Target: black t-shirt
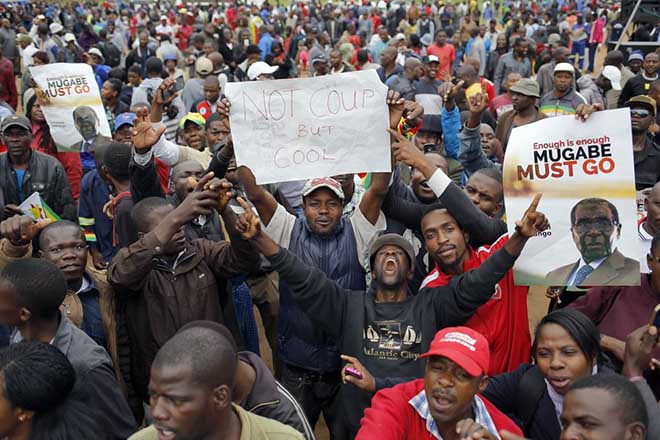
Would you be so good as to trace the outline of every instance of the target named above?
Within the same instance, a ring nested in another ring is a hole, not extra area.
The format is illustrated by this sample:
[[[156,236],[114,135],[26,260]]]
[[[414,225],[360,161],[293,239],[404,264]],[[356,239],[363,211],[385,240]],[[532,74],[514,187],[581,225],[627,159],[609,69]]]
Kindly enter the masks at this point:
[[[375,291],[352,291],[340,288],[321,271],[301,263],[292,253],[284,250],[268,258],[273,268],[288,285],[296,302],[319,328],[337,340],[342,354],[356,357],[376,379],[397,378],[390,383],[399,383],[422,377],[425,364],[417,358],[427,351],[436,332],[445,327],[463,325],[479,307],[490,299],[497,283],[513,265],[515,259],[503,249],[496,252],[478,268],[452,278],[448,285],[434,288],[422,288],[418,294],[399,302],[376,302]],[[364,410],[370,405],[371,395],[360,390],[352,385],[343,385],[340,391],[339,405],[343,414],[338,415],[349,431],[357,432]]]

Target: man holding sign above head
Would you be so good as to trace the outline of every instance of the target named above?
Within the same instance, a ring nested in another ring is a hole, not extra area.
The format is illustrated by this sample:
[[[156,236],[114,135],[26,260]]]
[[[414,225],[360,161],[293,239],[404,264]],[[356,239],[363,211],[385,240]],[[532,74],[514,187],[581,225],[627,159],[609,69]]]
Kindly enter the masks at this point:
[[[304,216],[297,218],[276,202],[275,198],[262,187],[257,185],[255,177],[250,169],[244,166],[238,169],[239,180],[249,199],[254,205],[264,226],[265,234],[307,264],[318,269],[342,288],[353,290],[365,290],[368,264],[366,253],[370,243],[386,226],[385,218],[380,209],[388,187],[391,173],[373,173],[369,187],[351,216],[343,214],[345,195],[339,182],[329,176],[309,179],[302,190]],[[281,361],[282,383],[300,402],[312,426],[316,424],[322,410],[333,436],[342,431],[336,424],[344,422],[337,412],[337,394],[339,390],[341,363],[337,346],[338,337],[327,333],[316,327],[310,317],[294,298],[292,288],[288,282],[280,282],[280,339],[279,356]],[[406,104],[396,92],[389,92],[387,98],[392,126],[396,126],[403,115],[414,120],[421,112],[421,108],[413,103]],[[220,109],[221,113],[228,113],[229,102],[224,101]],[[328,288],[321,286],[318,292],[326,292]]]
[[[559,267],[547,274],[546,281],[553,285],[583,286],[596,285],[634,285],[639,284],[639,265],[638,261],[625,257],[616,247],[616,242],[621,236],[621,225],[617,208],[610,202],[601,198],[587,198],[579,201],[570,212],[572,238],[581,256],[579,261]]]
[[[458,276],[481,266],[509,241],[504,223],[486,216],[487,205],[469,201],[476,196],[467,192],[483,186],[499,187],[501,192],[501,184],[482,173],[495,170],[481,170],[471,176],[464,194],[441,170],[436,168],[427,156],[423,155],[408,141],[401,136],[393,147],[397,159],[414,168],[426,178],[435,203],[421,218],[421,238],[427,251],[431,272],[425,271],[425,277],[421,286],[429,288],[449,285]],[[491,361],[486,373],[493,375],[514,370],[519,364],[529,361],[531,342],[528,329],[527,310],[527,287],[514,285],[513,271],[509,270],[497,284],[489,301],[478,309],[465,325],[483,334],[489,342]],[[546,229],[549,224],[542,214],[537,213],[539,229]]]

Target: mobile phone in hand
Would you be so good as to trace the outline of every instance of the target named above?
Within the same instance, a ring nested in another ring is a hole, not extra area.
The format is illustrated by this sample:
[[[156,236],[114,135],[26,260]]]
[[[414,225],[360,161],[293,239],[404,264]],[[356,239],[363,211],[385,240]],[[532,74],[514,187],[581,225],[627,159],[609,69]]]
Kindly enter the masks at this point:
[[[359,379],[362,379],[363,377],[362,373],[358,370],[352,367],[346,367],[345,371],[346,373]]]

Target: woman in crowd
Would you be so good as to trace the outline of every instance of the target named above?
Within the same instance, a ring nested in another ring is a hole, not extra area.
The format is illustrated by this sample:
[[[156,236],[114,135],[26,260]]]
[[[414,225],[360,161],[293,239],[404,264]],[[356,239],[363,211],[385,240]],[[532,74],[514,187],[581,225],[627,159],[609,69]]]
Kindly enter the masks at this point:
[[[274,79],[284,79],[291,78],[291,70],[293,66],[293,63],[291,59],[283,49],[282,44],[276,40],[272,45],[272,54],[266,56],[265,61],[272,66],[276,65],[280,68],[272,74]]]
[[[559,418],[561,414],[564,395],[572,384],[578,379],[608,370],[601,365],[600,335],[593,323],[585,315],[570,309],[561,309],[545,316],[537,326],[532,349],[535,365],[523,364],[515,371],[491,378],[483,395],[499,409],[516,419],[522,427],[525,435],[536,440],[556,440],[560,437],[561,429]]]
[[[74,370],[67,358],[54,346],[40,342],[23,342],[9,345],[0,352],[0,438],[8,440],[62,440],[99,438],[93,417],[86,405],[72,394],[76,378]]]
[[[36,95],[34,89],[28,89],[24,95],[25,109],[25,115],[31,121],[33,136],[31,148],[35,150],[49,155],[60,161],[64,168],[75,200],[78,200],[79,196],[80,182],[82,178],[82,169],[79,152],[59,152],[56,146]]]

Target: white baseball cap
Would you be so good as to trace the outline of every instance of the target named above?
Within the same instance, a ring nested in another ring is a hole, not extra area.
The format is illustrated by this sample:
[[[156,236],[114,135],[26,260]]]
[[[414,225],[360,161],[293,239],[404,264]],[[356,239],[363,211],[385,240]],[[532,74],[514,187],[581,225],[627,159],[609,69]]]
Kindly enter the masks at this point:
[[[616,66],[606,65],[601,73],[601,74],[610,81],[611,85],[614,90],[618,91],[622,90],[621,83],[620,85],[621,74],[620,70]]]
[[[98,56],[103,64],[105,61],[104,57],[101,51],[97,48],[91,48],[88,52],[89,55],[94,55]]]
[[[76,40],[75,36],[71,33],[66,33],[63,38],[66,43],[73,41],[77,41]]]
[[[60,24],[55,22],[50,24],[49,29],[52,34],[56,34],[61,31],[64,30],[63,26]]]
[[[571,64],[564,62],[560,63],[558,63],[555,67],[553,71],[553,74],[559,72],[567,72],[573,74],[575,73],[574,67]]]
[[[249,68],[247,74],[249,79],[253,80],[257,79],[260,75],[267,74],[269,75],[273,73],[278,70],[279,66],[271,66],[266,63],[267,62],[259,61],[252,64]]]
[[[201,57],[196,60],[195,66],[195,70],[197,74],[202,75],[208,75],[212,73],[213,69],[213,64],[211,60],[205,57]]]

